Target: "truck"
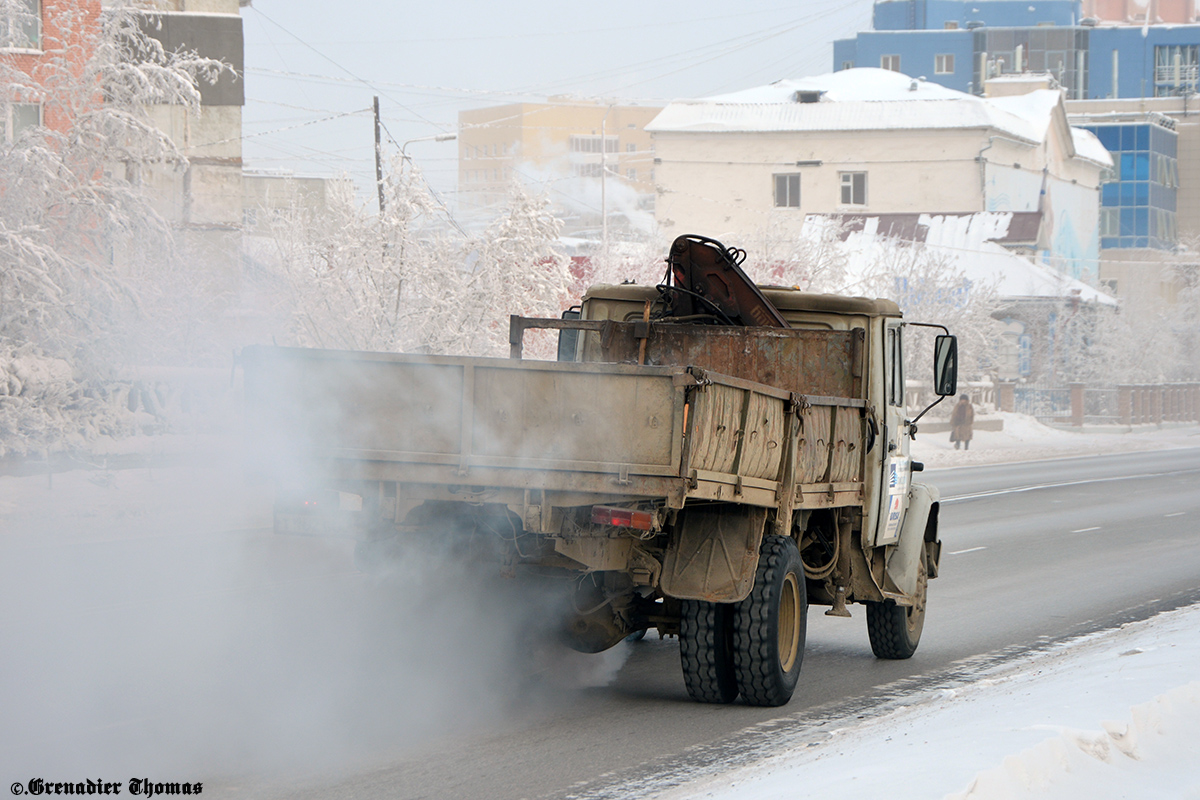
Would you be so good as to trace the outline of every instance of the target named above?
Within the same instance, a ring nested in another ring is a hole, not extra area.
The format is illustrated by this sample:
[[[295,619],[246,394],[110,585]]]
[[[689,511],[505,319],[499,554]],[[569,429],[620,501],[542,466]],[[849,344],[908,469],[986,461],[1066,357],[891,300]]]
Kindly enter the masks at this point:
[[[553,610],[561,636],[578,651],[600,652],[649,629],[678,638],[687,694],[699,702],[778,706],[789,702],[800,676],[809,605],[828,606],[827,615],[850,618],[849,604],[863,604],[871,650],[879,659],[911,658],[923,633],[928,581],[938,576],[940,549],[937,488],[912,479],[923,467],[908,449],[921,414],[909,419],[905,401],[904,342],[907,323],[895,302],[755,285],[741,269],[744,252],[701,236],[686,235],[672,244],[662,285],[595,285],[561,318],[511,317],[509,359],[255,346],[242,350],[248,423],[261,464],[277,481],[275,527],[285,533],[334,528],[354,532],[359,562],[376,564],[408,539],[448,538],[504,576],[555,581],[568,601]],[[944,327],[934,341],[933,387],[938,400],[956,392],[957,341]],[[525,333],[533,328],[558,331],[557,360],[525,359]]]

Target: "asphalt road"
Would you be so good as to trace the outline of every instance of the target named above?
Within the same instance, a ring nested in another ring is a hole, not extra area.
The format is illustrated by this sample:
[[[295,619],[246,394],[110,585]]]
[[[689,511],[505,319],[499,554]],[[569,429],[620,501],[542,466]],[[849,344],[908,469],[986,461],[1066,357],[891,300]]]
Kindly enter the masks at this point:
[[[494,653],[521,650],[504,600],[492,597],[468,575],[405,575],[403,590],[349,571],[346,544],[274,536],[256,528],[209,533],[204,525],[166,535],[159,519],[89,534],[83,549],[30,535],[0,542],[0,745],[0,778],[26,781],[34,769],[100,777],[103,770],[138,770],[174,780],[206,780],[206,794],[244,798],[513,798],[634,796],[716,762],[745,760],[834,717],[878,713],[906,693],[959,680],[1017,653],[1200,599],[1200,448],[926,472],[925,479],[942,489],[942,575],[930,585],[929,611],[919,653],[907,662],[878,662],[870,653],[861,606],[850,620],[810,613],[805,663],[796,697],[783,709],[699,705],[686,699],[675,640],[648,639],[593,661],[546,661],[533,682],[492,661]]]

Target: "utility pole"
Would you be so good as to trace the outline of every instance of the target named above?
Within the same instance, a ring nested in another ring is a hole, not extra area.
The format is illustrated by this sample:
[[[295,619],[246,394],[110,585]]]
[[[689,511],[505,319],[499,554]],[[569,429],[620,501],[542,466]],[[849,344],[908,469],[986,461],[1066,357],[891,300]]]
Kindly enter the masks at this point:
[[[609,247],[608,236],[608,219],[606,199],[607,165],[607,146],[606,125],[607,119],[613,108],[611,103],[602,118],[601,131],[601,204],[602,228],[602,250],[606,265],[607,263]]]
[[[379,96],[373,97],[374,126],[375,162],[379,209],[381,217],[385,211],[385,201],[382,166],[381,132]]]

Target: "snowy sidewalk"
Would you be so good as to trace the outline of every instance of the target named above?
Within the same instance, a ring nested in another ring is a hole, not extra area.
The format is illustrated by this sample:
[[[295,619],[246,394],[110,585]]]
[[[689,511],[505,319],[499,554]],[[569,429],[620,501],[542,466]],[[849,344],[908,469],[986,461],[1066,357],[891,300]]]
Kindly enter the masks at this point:
[[[1003,431],[976,430],[969,450],[955,450],[947,432],[927,433],[919,430],[910,450],[914,459],[925,462],[927,468],[935,468],[1038,460],[1078,456],[1189,447],[1200,447],[1200,426],[1167,427],[1160,429],[1148,428],[1126,433],[1115,426],[1112,433],[1083,432],[1051,428],[1028,416],[1010,413],[1000,413],[987,417],[1003,419]]]
[[[928,693],[877,718],[830,723],[812,731],[798,747],[755,764],[698,779],[657,795],[661,799],[762,800],[802,796],[887,797],[891,800],[990,800],[1130,798],[1200,798],[1200,770],[1196,760],[1200,721],[1200,606],[1191,606],[1098,634],[1008,664],[965,686]]]

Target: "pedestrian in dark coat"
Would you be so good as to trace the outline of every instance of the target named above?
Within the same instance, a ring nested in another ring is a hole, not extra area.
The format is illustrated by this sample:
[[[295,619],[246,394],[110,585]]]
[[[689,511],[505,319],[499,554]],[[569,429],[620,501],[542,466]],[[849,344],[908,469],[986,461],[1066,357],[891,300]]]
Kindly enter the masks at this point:
[[[965,392],[960,397],[953,410],[950,421],[952,426],[950,440],[954,443],[955,449],[959,449],[961,443],[963,450],[969,449],[973,433],[974,410],[968,396]]]

